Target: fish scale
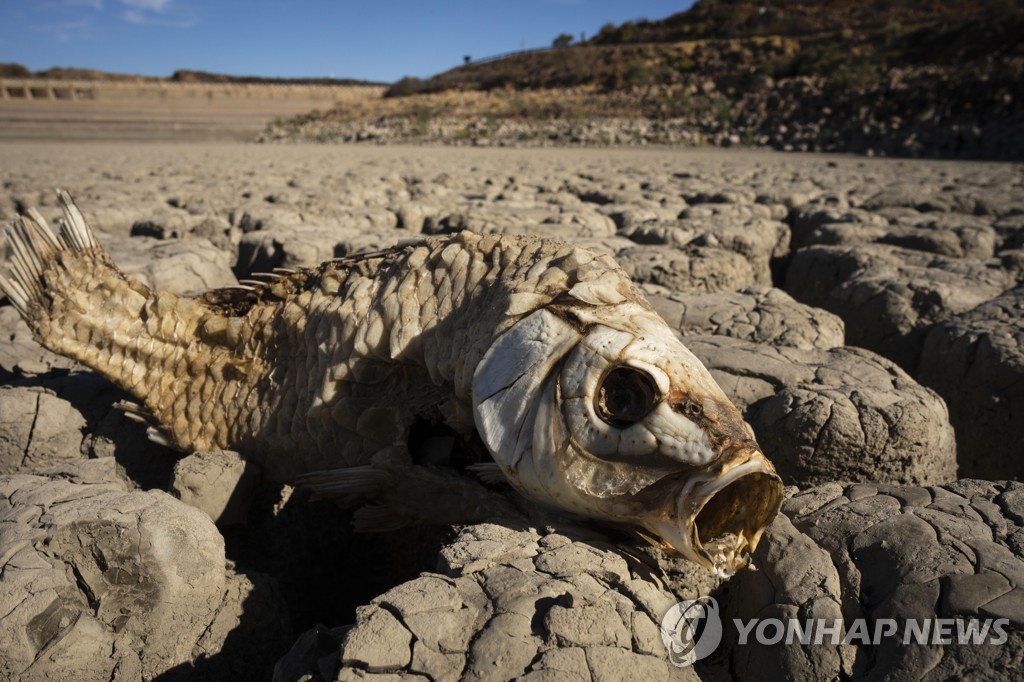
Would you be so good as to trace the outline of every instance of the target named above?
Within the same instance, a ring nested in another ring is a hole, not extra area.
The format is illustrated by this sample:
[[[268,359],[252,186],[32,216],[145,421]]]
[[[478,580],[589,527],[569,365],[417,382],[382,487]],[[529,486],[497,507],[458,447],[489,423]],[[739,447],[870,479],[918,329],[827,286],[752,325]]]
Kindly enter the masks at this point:
[[[180,450],[240,449],[256,457],[277,479],[288,481],[307,471],[363,464],[374,451],[338,458],[365,412],[380,407],[405,411],[406,429],[422,410],[420,405],[402,405],[401,393],[378,398],[361,394],[364,405],[336,412],[328,423],[314,415],[323,387],[313,377],[323,377],[338,358],[399,359],[391,370],[402,376],[392,383],[404,391],[426,382],[468,397],[472,372],[461,369],[483,353],[504,314],[496,307],[485,316],[464,306],[488,271],[473,271],[469,263],[499,263],[514,276],[490,273],[508,289],[514,289],[522,245],[529,244],[536,259],[543,248],[535,238],[484,242],[487,247],[506,251],[496,260],[479,251],[482,239],[469,233],[450,238],[433,238],[368,258],[346,258],[292,274],[256,288],[254,305],[242,316],[224,316],[216,306],[166,292],[146,292],[140,283],[130,283],[96,248],[64,252],[59,262],[49,263],[41,274],[53,299],[76,303],[39,312],[40,323],[48,317],[45,334],[39,324],[33,326],[42,344],[78,360],[123,386],[141,402]],[[456,303],[449,311],[418,300],[427,290],[421,283],[442,279]],[[428,367],[428,356],[409,357],[405,350],[432,342],[433,347],[452,349],[438,354],[441,365]],[[430,339],[440,320],[437,313],[466,314],[466,320],[446,319],[445,329],[457,339]],[[352,400],[343,374],[330,383],[334,403]],[[342,347],[324,347],[317,340],[333,334]],[[240,323],[234,345],[221,331]],[[83,329],[89,330],[84,343],[68,344],[63,339],[80,336]],[[246,371],[228,372],[239,358],[245,360]],[[226,402],[211,400],[213,393],[236,399]],[[352,308],[341,315],[342,302],[352,302]],[[271,379],[270,367],[276,368],[281,380]],[[487,297],[492,302],[501,297],[491,289]],[[107,305],[111,297],[121,304]]]
[[[698,360],[684,347],[613,260],[567,243],[532,236],[459,234],[439,236],[280,274],[266,282],[189,297],[154,291],[120,272],[103,252],[82,215],[65,193],[57,192],[65,215],[57,237],[34,211],[6,231],[14,250],[10,274],[0,285],[43,346],[82,362],[132,393],[164,434],[163,439],[183,451],[234,449],[257,460],[268,477],[281,482],[304,481],[348,504],[371,498],[380,505],[362,515],[376,527],[395,527],[411,521],[459,521],[461,514],[494,511],[485,488],[463,477],[416,466],[402,452],[414,423],[443,421],[466,437],[476,431],[505,479],[528,498],[569,511],[630,525],[653,542],[721,572],[739,568],[782,502],[782,484],[740,415]],[[701,527],[714,528],[717,537],[701,538]]]

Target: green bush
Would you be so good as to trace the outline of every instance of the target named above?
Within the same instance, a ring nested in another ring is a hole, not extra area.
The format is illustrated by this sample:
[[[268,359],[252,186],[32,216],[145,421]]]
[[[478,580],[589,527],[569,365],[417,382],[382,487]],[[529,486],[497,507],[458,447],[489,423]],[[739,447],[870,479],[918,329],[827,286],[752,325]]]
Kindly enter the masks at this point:
[[[722,130],[727,132],[731,130],[735,121],[735,113],[730,102],[723,98],[715,98],[712,103],[712,110],[715,118]]]
[[[601,44],[612,44],[620,42],[619,37],[618,29],[613,23],[607,23],[599,29],[597,36],[595,36],[594,41]]]
[[[435,112],[429,105],[423,104],[416,104],[407,110],[407,114],[412,120],[413,124],[410,131],[413,136],[425,136],[429,130],[429,126]]]
[[[646,62],[641,59],[636,59],[627,64],[623,77],[624,84],[629,87],[636,87],[649,84],[651,80],[651,73]]]
[[[567,47],[572,43],[574,39],[573,35],[566,33],[562,33],[554,39],[552,43],[552,47],[557,48]]]
[[[600,44],[623,44],[637,41],[639,37],[637,29],[637,24],[633,22],[626,22],[618,27],[610,23],[604,25],[599,31],[593,42]]]

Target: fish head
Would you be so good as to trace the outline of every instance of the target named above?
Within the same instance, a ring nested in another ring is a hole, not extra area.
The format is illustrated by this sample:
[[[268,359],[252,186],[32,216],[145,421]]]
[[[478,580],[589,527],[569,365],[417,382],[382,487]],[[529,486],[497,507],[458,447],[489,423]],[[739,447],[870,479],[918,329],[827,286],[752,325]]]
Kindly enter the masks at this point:
[[[655,545],[726,575],[746,565],[764,530],[779,511],[784,493],[781,479],[756,443],[752,430],[706,369],[652,310],[632,301],[611,306],[542,309],[523,318],[497,338],[473,376],[477,429],[510,483],[527,497],[568,511],[628,525]]]

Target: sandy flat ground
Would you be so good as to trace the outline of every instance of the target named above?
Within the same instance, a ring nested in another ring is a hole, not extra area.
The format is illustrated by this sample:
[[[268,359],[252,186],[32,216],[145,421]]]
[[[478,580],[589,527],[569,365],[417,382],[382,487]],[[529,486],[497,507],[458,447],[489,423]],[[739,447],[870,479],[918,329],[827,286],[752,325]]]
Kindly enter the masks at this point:
[[[101,169],[142,170],[149,166],[172,164],[179,170],[192,169],[202,173],[214,167],[220,171],[251,175],[254,169],[251,164],[262,164],[265,169],[298,171],[314,167],[347,169],[363,165],[400,167],[404,165],[453,166],[453,171],[474,170],[464,165],[476,163],[494,171],[509,161],[524,169],[535,163],[539,167],[612,166],[619,164],[678,164],[681,170],[689,160],[700,159],[706,162],[717,158],[728,163],[742,163],[744,159],[786,159],[803,166],[812,158],[824,162],[825,156],[799,157],[768,151],[746,150],[645,148],[598,149],[594,148],[555,149],[477,148],[434,146],[414,146],[267,144],[227,141],[208,142],[156,140],[142,145],[123,139],[63,140],[0,140],[0,152],[5,162],[4,175],[27,176],[53,171],[63,183],[77,173],[79,181],[90,181],[90,174]]]
[[[380,87],[325,87],[247,86],[186,84],[138,85],[98,84],[94,100],[0,98],[0,140],[119,141],[239,141],[251,139],[276,118],[292,116],[318,109],[325,111],[341,102],[358,100],[379,95]]]
[[[1020,164],[950,161],[875,159],[849,155],[797,154],[761,150],[704,148],[479,148],[428,146],[324,145],[266,145],[237,142],[196,142],[170,143],[156,139],[141,145],[131,140],[9,140],[0,135],[0,175],[6,182],[16,178],[69,187],[104,183],[106,173],[139,173],[162,168],[215,181],[218,173],[254,178],[258,176],[305,172],[315,176],[365,167],[393,173],[416,168],[444,170],[483,177],[489,173],[557,170],[582,173],[588,168],[612,171],[619,168],[633,176],[648,171],[653,177],[665,172],[725,174],[741,179],[745,173],[759,171],[758,185],[766,185],[765,170],[777,173],[779,190],[803,186],[828,192],[830,182],[839,181],[848,184],[861,177],[868,189],[886,184],[882,178],[897,182],[908,170],[941,178],[981,173],[1021,175]],[[218,192],[218,187],[211,184],[210,192]]]
[[[97,141],[104,140],[172,140],[191,141],[212,139],[219,140],[247,140],[260,131],[271,118],[263,111],[145,111],[126,109],[95,108],[70,112],[48,104],[20,103],[15,106],[0,101],[0,139]],[[283,113],[300,113],[308,108]]]

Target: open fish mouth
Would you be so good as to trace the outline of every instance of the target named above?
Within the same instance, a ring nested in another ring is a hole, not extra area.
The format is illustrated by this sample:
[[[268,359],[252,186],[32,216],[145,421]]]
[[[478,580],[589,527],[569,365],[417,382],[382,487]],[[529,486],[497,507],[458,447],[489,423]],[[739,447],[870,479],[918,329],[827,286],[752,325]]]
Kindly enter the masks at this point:
[[[693,547],[709,568],[716,571],[734,572],[747,564],[765,529],[779,511],[783,497],[783,485],[775,472],[753,471],[724,482],[717,481],[704,487],[703,503],[690,525]],[[753,462],[743,466],[757,465]]]
[[[647,527],[659,537],[652,543],[671,553],[680,554],[722,576],[729,576],[746,566],[764,531],[778,513],[783,500],[783,484],[770,463],[758,450],[748,452],[724,472],[700,474],[689,479],[672,504],[675,508]]]

